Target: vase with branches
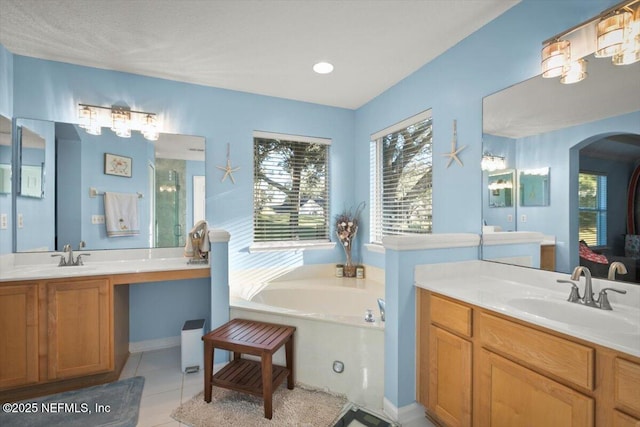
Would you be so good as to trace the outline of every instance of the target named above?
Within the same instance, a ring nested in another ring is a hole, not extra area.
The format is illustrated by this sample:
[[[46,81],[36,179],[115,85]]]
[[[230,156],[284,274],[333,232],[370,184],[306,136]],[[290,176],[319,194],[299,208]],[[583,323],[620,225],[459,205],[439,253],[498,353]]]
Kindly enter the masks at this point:
[[[353,262],[352,253],[354,241],[357,234],[360,215],[365,206],[364,201],[355,209],[355,213],[352,209],[346,210],[339,214],[335,217],[336,223],[336,235],[345,253],[346,259],[344,266],[344,277],[356,277],[356,267]]]

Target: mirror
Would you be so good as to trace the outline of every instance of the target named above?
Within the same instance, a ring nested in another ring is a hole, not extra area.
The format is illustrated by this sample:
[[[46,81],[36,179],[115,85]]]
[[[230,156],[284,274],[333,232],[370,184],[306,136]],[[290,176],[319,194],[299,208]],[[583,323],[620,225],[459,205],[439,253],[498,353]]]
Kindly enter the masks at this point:
[[[14,163],[15,168],[20,171],[17,183],[17,194],[12,195],[16,213],[13,224],[16,238],[14,251],[47,251],[54,250],[55,244],[55,235],[52,231],[55,227],[54,213],[55,207],[54,197],[48,197],[54,193],[54,180],[45,178],[54,176],[55,168],[54,160],[55,128],[53,122],[18,118],[15,122],[14,128],[17,132],[13,136],[13,142],[17,147],[15,151],[19,157]]]
[[[12,151],[12,123],[10,119],[0,115],[0,255],[7,254],[12,252],[12,234],[11,219],[13,208],[11,193],[11,173]]]
[[[86,250],[143,248],[183,246],[188,232],[196,221],[193,205],[204,206],[204,186],[194,193],[193,177],[205,175],[204,159],[205,141],[202,137],[162,133],[157,141],[147,141],[139,132],[132,132],[130,138],[119,138],[109,129],[103,127],[101,135],[90,135],[76,125],[32,120],[42,127],[46,124],[52,127],[52,139],[45,138],[46,158],[56,161],[45,161],[44,176],[53,176],[53,179],[45,179],[45,193],[54,195],[40,200],[52,211],[52,222],[36,234],[31,231],[31,220],[23,213],[23,228],[18,224],[16,251],[60,250],[67,242],[75,249],[83,240]],[[125,193],[135,197],[135,215],[139,227],[130,235],[113,237],[114,233],[107,233],[108,219],[105,215],[104,192]],[[48,181],[53,181],[50,194]],[[19,209],[18,221],[23,209]]]
[[[518,182],[515,197],[519,201],[513,210],[496,215],[502,209],[492,208],[490,194],[486,191],[490,172],[483,171],[483,221],[489,225],[502,225],[502,231],[531,231],[540,232],[554,242],[554,265],[556,271],[568,273],[581,262],[578,253],[580,218],[578,195],[578,175],[585,171],[608,175],[606,225],[604,243],[595,248],[611,255],[611,259],[625,256],[627,190],[634,168],[640,161],[640,93],[637,88],[640,63],[615,67],[609,59],[590,56],[588,60],[588,76],[584,81],[569,85],[560,84],[559,79],[544,79],[538,76],[510,87],[483,99],[483,152],[504,158],[506,167],[515,169]],[[622,280],[636,282],[638,277],[618,276]],[[554,179],[550,179],[550,170],[554,170]]]
[[[17,126],[17,138],[19,142],[20,164],[19,196],[25,197],[44,198],[45,145],[45,138],[37,133],[38,129],[32,130],[24,124]],[[31,125],[37,128],[32,122]]]
[[[520,199],[520,206],[548,206],[550,198],[549,193],[550,189],[549,180],[549,167],[544,168],[519,170],[518,184]]]
[[[491,173],[488,177],[488,188],[489,208],[498,208],[513,207],[514,170],[509,171],[504,171]]]

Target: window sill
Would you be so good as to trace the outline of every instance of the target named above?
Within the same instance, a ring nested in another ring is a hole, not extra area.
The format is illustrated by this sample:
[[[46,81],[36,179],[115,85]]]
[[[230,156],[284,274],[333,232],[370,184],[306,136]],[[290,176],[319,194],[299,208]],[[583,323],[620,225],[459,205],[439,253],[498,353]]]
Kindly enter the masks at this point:
[[[325,241],[307,241],[309,242],[300,241],[292,242],[276,242],[254,243],[249,247],[249,253],[269,252],[290,251],[317,250],[330,250],[334,248],[336,244],[335,242]]]
[[[385,254],[385,249],[383,245],[374,243],[370,243],[362,245],[370,252],[375,253]]]

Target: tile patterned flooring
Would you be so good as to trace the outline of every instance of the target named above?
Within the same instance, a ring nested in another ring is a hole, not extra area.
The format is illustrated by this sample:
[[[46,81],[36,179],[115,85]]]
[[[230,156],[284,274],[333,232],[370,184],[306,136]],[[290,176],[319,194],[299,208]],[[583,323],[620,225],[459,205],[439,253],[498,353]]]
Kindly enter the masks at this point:
[[[172,347],[165,349],[131,354],[121,374],[120,379],[136,376],[145,376],[145,383],[141,400],[138,423],[138,427],[150,427],[154,426],[179,427],[185,425],[173,420],[170,416],[171,412],[182,403],[186,402],[203,389],[203,376],[202,371],[190,374],[181,373],[180,358],[180,347]],[[405,425],[404,427],[435,427],[424,418]]]

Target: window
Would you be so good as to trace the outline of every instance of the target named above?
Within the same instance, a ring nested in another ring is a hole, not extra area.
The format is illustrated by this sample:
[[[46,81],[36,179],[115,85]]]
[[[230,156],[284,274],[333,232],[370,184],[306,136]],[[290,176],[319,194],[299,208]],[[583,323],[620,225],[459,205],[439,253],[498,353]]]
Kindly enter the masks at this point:
[[[432,229],[432,122],[429,110],[372,135],[370,152],[371,204],[371,233],[370,238],[372,243],[381,243],[383,236],[413,233],[418,234],[431,233]]]
[[[605,246],[607,243],[607,179],[606,175],[591,173],[579,173],[579,239],[584,241],[590,246]]]
[[[314,138],[258,132],[254,132],[254,242],[329,241],[329,196],[328,191],[329,186],[328,171],[330,140]]]

